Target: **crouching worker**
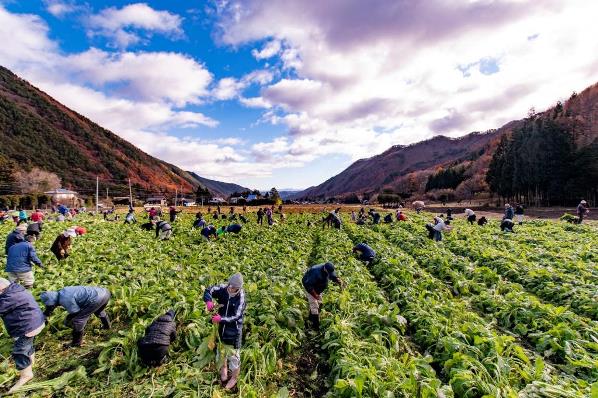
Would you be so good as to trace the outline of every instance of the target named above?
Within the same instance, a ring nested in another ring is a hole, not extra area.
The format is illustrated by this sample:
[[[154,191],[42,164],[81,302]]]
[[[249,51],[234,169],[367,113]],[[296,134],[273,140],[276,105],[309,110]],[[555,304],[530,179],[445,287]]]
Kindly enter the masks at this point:
[[[169,240],[172,236],[172,228],[170,224],[168,222],[160,220],[159,218],[154,219],[154,220],[156,236],[159,240]]]
[[[371,265],[371,264],[375,258],[376,254],[376,252],[369,246],[365,243],[358,243],[353,249],[353,253],[359,253],[359,260],[364,262],[369,265]]]
[[[468,208],[469,209],[465,209],[465,214],[467,217],[467,222],[471,225],[473,225],[476,220],[476,215],[474,211]]]
[[[218,330],[220,342],[217,352],[217,363],[220,370],[220,377],[222,384],[226,383],[225,390],[232,390],[237,383],[240,372],[240,353],[242,334],[243,317],[246,305],[243,287],[243,278],[240,273],[236,273],[229,278],[228,283],[212,286],[205,290],[203,299],[206,304],[207,311],[210,312],[215,308],[214,299],[218,304],[217,313],[212,316],[212,322],[218,325]]]
[[[512,219],[503,219],[500,225],[500,227],[501,231],[505,232],[509,232],[514,233],[514,221],[513,223]]]
[[[14,339],[12,351],[12,355],[16,368],[20,373],[20,377],[16,384],[8,391],[9,395],[15,391],[33,378],[33,374],[32,367],[34,363],[34,338],[41,332],[45,325],[45,318],[39,306],[30,292],[19,284],[10,282],[4,278],[0,278],[0,317],[2,317],[6,330],[9,336]]]
[[[145,334],[138,342],[138,353],[142,363],[148,366],[158,366],[162,364],[168,353],[169,346],[176,338],[176,327],[174,310],[170,310],[155,320],[146,328]]]
[[[315,265],[309,268],[302,278],[302,284],[305,289],[310,311],[309,318],[313,329],[319,330],[320,325],[319,308],[322,301],[321,294],[327,289],[329,281],[330,280],[342,287],[344,282],[336,275],[334,265],[330,262],[323,264]]]
[[[72,239],[79,235],[82,235],[86,233],[85,228],[79,227],[74,227],[68,229],[59,235],[57,237],[53,243],[50,249],[59,261],[67,258],[70,254],[72,243]]]
[[[65,326],[73,328],[71,347],[78,347],[82,346],[84,327],[93,313],[100,319],[103,329],[110,329],[110,321],[105,309],[110,299],[111,295],[107,289],[101,287],[89,286],[68,286],[58,291],[48,291],[41,293],[40,297],[46,308],[44,314],[48,318],[57,306],[62,306],[68,313],[65,322]]]
[[[488,222],[488,221],[485,216],[482,216],[477,222],[479,226],[483,226],[487,224]]]
[[[209,241],[212,236],[215,240],[217,237],[217,229],[212,225],[207,225],[209,226],[203,228],[200,233],[203,239],[207,241]]]

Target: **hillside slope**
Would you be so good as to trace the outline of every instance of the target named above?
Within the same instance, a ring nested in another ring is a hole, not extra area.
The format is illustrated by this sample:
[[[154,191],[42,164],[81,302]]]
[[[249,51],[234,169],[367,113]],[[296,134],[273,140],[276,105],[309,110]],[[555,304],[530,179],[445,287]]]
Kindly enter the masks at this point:
[[[403,176],[411,172],[422,170],[463,159],[468,158],[479,153],[508,129],[510,125],[502,129],[485,133],[473,133],[456,139],[440,136],[408,146],[394,146],[383,153],[367,159],[358,160],[342,172],[319,185],[293,195],[297,198],[325,198],[333,196],[340,196],[351,193],[361,193],[371,191],[376,191],[383,187],[392,185]]]
[[[240,185],[232,183],[228,183],[210,179],[202,177],[193,172],[187,172],[204,187],[208,188],[208,190],[214,194],[226,197],[236,192],[241,193],[239,192],[247,191],[250,189]]]
[[[100,177],[103,187],[110,187],[115,194],[126,190],[126,180],[130,178],[133,185],[138,193],[173,193],[177,188],[187,192],[194,191],[200,183],[189,173],[173,165],[150,156],[130,143],[59,103],[7,69],[0,66],[0,139],[3,143],[0,147],[0,154],[16,163],[21,168],[37,167],[57,174],[62,180],[63,186],[84,192],[94,189],[96,176]]]

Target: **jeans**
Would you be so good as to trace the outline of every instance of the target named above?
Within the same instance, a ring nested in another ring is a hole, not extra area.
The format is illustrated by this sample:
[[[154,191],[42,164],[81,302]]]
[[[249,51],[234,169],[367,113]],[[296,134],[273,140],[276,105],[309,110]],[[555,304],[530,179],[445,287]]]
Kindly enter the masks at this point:
[[[22,370],[27,368],[32,364],[31,357],[34,353],[34,337],[21,336],[16,339],[13,345],[12,354],[17,370]]]

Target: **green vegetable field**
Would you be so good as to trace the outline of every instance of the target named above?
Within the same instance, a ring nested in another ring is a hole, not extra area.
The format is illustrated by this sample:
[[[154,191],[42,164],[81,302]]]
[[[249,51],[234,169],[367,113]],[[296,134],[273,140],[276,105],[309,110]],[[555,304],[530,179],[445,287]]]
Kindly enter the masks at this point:
[[[320,220],[320,214],[288,215],[285,223],[258,227],[252,214],[239,235],[230,234],[206,243],[192,227],[192,215],[185,215],[173,224],[174,236],[171,241],[156,241],[154,232],[142,231],[139,226],[105,221],[82,214],[74,223],[86,227],[89,233],[74,240],[72,255],[60,264],[48,250],[57,234],[66,228],[66,223],[45,223],[43,237],[34,244],[47,269],[35,268],[36,282],[33,292],[37,300],[41,291],[72,285],[97,285],[107,287],[113,294],[107,310],[113,321],[113,330],[101,331],[99,319],[92,318],[86,329],[83,348],[63,348],[71,332],[62,324],[67,312],[58,310],[36,340],[35,378],[22,389],[21,396],[140,397],[325,397],[547,397],[598,397],[598,228],[594,225],[575,225],[554,221],[532,221],[516,228],[516,234],[500,233],[497,220],[484,227],[470,226],[461,218],[453,221],[453,230],[437,243],[427,239],[424,225],[431,215],[408,213],[409,222],[360,226],[351,223],[345,213],[342,230],[322,229],[320,224],[308,227],[306,222]],[[212,349],[216,333],[201,297],[206,286],[223,282],[237,270],[244,274],[247,302],[241,358],[241,377],[236,394],[225,393],[219,383]],[[158,368],[147,369],[138,362],[136,343],[149,323],[171,307],[177,311],[177,339],[170,351],[170,359]],[[308,307],[300,280],[308,266],[327,261],[333,262],[347,286],[343,291],[332,284],[323,296],[322,329],[318,335],[306,329]],[[2,327],[0,331],[0,392],[5,392],[19,377],[10,357],[12,342]],[[358,242],[367,242],[378,254],[378,260],[369,267],[357,260],[350,249]],[[0,225],[2,237],[9,233],[15,224]]]

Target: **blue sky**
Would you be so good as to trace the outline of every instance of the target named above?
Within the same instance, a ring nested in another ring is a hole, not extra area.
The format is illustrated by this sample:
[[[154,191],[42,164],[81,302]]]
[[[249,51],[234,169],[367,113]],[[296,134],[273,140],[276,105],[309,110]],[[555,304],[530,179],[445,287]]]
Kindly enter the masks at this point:
[[[30,0],[24,1],[0,0],[0,61],[4,65],[69,106],[155,156],[207,177],[258,188],[303,188],[320,183],[339,172],[355,160],[381,153],[392,145],[413,143],[440,134],[454,136],[489,129],[525,115],[531,106],[541,109],[595,82],[598,31],[590,17],[598,13],[596,2],[545,0],[541,1],[497,0],[407,2],[332,0],[326,2],[238,0],[133,2],[127,1]]]

